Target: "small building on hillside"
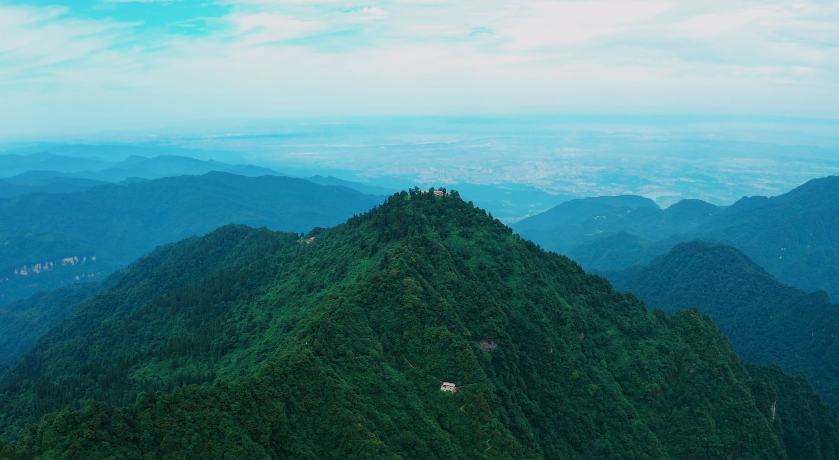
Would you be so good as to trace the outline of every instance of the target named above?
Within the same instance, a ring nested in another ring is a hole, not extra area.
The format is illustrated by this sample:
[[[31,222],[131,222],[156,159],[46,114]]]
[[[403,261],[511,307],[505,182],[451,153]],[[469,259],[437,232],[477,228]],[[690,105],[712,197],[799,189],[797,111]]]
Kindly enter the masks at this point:
[[[434,194],[437,196],[441,196],[445,193],[442,191],[441,191],[437,190],[439,191],[434,191]]]
[[[440,389],[441,391],[446,392],[456,393],[457,389],[455,384],[450,382],[443,382]]]
[[[312,238],[308,238],[306,241],[307,244],[313,243],[315,239],[315,237],[310,237]]]

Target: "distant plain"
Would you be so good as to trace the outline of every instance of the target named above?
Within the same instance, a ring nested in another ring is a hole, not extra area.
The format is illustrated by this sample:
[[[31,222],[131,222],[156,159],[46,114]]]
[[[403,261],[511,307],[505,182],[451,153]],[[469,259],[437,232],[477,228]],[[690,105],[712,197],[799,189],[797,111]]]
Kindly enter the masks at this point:
[[[18,143],[1,146],[5,153],[31,153],[44,150],[59,155],[84,156],[116,161],[132,156],[179,155],[234,164],[252,164],[295,176],[328,175],[394,190],[415,186],[489,185],[518,196],[484,206],[508,224],[545,210],[571,197],[629,194],[643,195],[666,207],[684,198],[698,198],[717,205],[729,205],[743,196],[781,194],[810,179],[839,173],[839,121],[769,117],[609,116],[583,115],[579,116],[332,118],[261,121],[187,129],[164,128],[118,134],[102,133],[54,143]],[[480,202],[487,189],[463,190],[465,198]]]

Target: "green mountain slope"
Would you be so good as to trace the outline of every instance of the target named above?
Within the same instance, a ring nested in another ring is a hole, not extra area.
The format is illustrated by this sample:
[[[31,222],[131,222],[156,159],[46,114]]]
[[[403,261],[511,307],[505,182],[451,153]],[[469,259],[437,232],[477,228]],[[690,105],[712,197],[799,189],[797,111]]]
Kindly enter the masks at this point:
[[[812,180],[785,194],[770,198],[762,197],[744,198],[700,226],[691,236],[731,245],[741,249],[756,262],[778,278],[781,282],[792,284],[807,291],[823,290],[829,293],[833,299],[839,299],[839,230],[839,175]]]
[[[629,195],[609,196],[593,197],[566,201],[544,212],[517,222],[514,227],[517,231],[532,230],[545,230],[579,224],[589,218],[598,214],[611,212],[615,210],[635,209],[643,207],[659,208],[654,201],[640,196]]]
[[[662,211],[652,200],[638,196],[626,195],[622,196],[587,198],[565,202],[545,212],[513,224],[513,228],[523,236],[532,239],[547,249],[566,254],[574,252],[581,246],[623,233],[627,233],[648,240],[657,240],[692,230],[718,212],[720,208],[700,200],[683,200]],[[620,247],[628,244],[619,236],[617,240]]]
[[[666,252],[679,242],[678,237],[673,237],[663,240],[651,241],[623,231],[609,236],[587,241],[569,250],[566,254],[582,266],[590,270],[601,271],[617,271],[634,265],[647,263],[656,257]]]
[[[839,307],[822,291],[809,294],[797,288],[783,284],[739,250],[728,246],[696,241],[677,245],[667,254],[654,259],[648,266],[635,266],[620,272],[605,273],[617,289],[629,291],[644,299],[650,307],[662,307],[668,312],[694,307],[711,316],[731,341],[738,354],[747,360],[761,364],[778,363],[786,372],[806,374],[814,386],[834,409],[839,408],[839,331]]]
[[[699,200],[684,200],[662,211],[649,207],[637,209],[623,215],[618,212],[596,214],[572,226],[556,227],[515,228],[545,248],[567,254],[588,269],[615,271],[632,265],[647,263],[656,255],[663,254],[679,242],[699,239],[731,245],[742,250],[781,281],[808,291],[824,290],[834,299],[839,298],[839,219],[839,175],[812,180],[785,194],[773,197],[757,197],[743,198],[731,206],[722,209]]]
[[[158,292],[133,313],[107,305],[125,297],[100,294],[86,304],[93,310],[115,312],[105,325],[97,315],[75,332],[72,326],[57,327],[45,361],[35,359],[41,351],[33,350],[4,377],[0,421],[6,436],[30,416],[32,405],[60,397],[52,392],[59,372],[68,383],[76,375],[92,376],[66,386],[69,396],[56,403],[72,405],[20,433],[17,444],[0,446],[4,458],[336,458],[783,459],[839,459],[839,433],[836,420],[805,379],[742,362],[711,320],[692,309],[666,317],[662,311],[651,313],[637,297],[614,291],[603,277],[587,275],[570,259],[543,251],[453,194],[447,197],[413,191],[392,196],[386,204],[316,236],[315,244],[288,243],[297,253],[260,282],[243,288],[234,300],[225,300],[223,286],[234,286],[251,277],[225,271],[174,290]],[[189,371],[193,382],[210,384],[181,386],[172,376]],[[82,406],[84,395],[72,393],[77,386],[100,401]],[[440,391],[443,381],[456,384],[456,393]],[[107,368],[86,370],[103,361],[96,353],[104,354]]]
[[[244,296],[252,296],[262,284],[273,281],[278,269],[305,248],[297,241],[297,235],[232,225],[224,227],[202,238],[194,238],[162,247],[142,258],[123,271],[115,273],[102,283],[109,287],[83,302],[70,317],[42,337],[34,347],[0,379],[0,426],[11,435],[28,423],[35,422],[41,414],[61,409],[68,404],[92,398],[119,404],[132,403],[138,392],[146,389],[173,388],[179,384],[212,380],[214,371],[205,363],[181,367],[164,359],[173,343],[179,343],[186,334],[193,341],[213,331],[199,328],[204,323],[211,323]],[[35,386],[29,385],[19,386],[21,382],[36,382]]]
[[[38,339],[68,316],[85,300],[96,292],[100,287],[99,283],[86,283],[66,286],[49,292],[45,291],[37,293],[28,299],[16,301],[9,305],[0,307],[0,375],[37,342]]]
[[[181,176],[125,185],[103,185],[84,192],[65,194],[31,194],[9,199],[0,199],[0,302],[5,303],[78,281],[101,279],[109,273],[126,265],[157,246],[191,236],[204,234],[222,225],[240,222],[255,227],[264,226],[276,230],[301,232],[319,226],[325,227],[338,224],[354,214],[363,212],[379,202],[380,198],[362,194],[344,187],[320,186],[304,180],[285,177],[264,176],[251,178],[213,171],[203,176]]]

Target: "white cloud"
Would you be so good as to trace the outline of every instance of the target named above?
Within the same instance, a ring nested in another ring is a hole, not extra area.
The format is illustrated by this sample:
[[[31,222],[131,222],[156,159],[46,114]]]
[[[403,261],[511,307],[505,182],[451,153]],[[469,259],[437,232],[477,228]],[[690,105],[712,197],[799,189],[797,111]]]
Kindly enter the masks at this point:
[[[74,19],[68,16],[68,8],[61,7],[0,6],[0,68],[7,73],[17,68],[29,68],[40,66],[53,65],[85,57],[93,53],[107,49],[130,24],[118,24],[108,21],[97,21]]]
[[[524,3],[522,7],[510,13],[508,18],[504,18],[498,28],[502,33],[512,39],[514,49],[524,49],[555,45],[561,45],[589,40],[595,37],[617,32],[625,28],[652,18],[673,7],[672,2],[644,1],[591,1],[587,2],[552,2]]]
[[[360,14],[376,18],[382,18],[387,16],[387,13],[379,7],[364,7],[359,12]]]
[[[486,110],[555,111],[576,107],[635,108],[656,107],[678,111],[749,109],[771,113],[839,114],[839,6],[821,3],[754,3],[747,0],[677,1],[561,1],[517,2],[501,0],[405,1],[237,0],[224,16],[206,19],[213,25],[203,34],[168,34],[165,28],[146,29],[137,22],[78,19],[65,7],[0,6],[0,122],[7,130],[54,117],[54,123],[99,123],[228,116],[282,116],[299,114],[450,113],[481,113]]]
[[[740,29],[754,21],[765,18],[775,18],[786,17],[790,16],[783,11],[775,8],[752,8],[747,10],[718,13],[710,13],[692,17],[685,21],[679,23],[673,24],[669,27],[680,33],[696,38],[705,38],[723,34]]]
[[[275,13],[257,13],[253,14],[235,13],[223,18],[228,22],[234,25],[236,35],[246,44],[257,44],[283,41],[302,36],[327,28],[327,24],[311,21],[303,21]]]

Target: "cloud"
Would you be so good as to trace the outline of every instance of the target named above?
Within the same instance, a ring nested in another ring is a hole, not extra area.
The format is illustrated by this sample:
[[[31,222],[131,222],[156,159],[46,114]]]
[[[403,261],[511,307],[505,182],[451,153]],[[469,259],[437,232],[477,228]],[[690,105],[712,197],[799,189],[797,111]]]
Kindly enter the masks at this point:
[[[140,23],[116,23],[112,21],[98,21],[73,18],[66,7],[52,6],[48,7],[14,6],[0,5],[0,68],[0,72],[20,79],[23,71],[49,67],[83,59],[107,50],[116,44],[133,28],[137,27]]]
[[[387,13],[379,7],[365,7],[358,11],[362,15],[363,15],[375,18],[383,18],[387,16]]]
[[[170,2],[173,0],[100,0],[102,4],[115,3],[144,3],[165,2]]]
[[[617,32],[654,17],[673,7],[674,3],[651,1],[592,1],[588,2],[525,2],[522,7],[505,15],[496,29],[512,40],[511,49],[528,49],[586,41],[596,37]]]
[[[232,24],[234,28],[233,36],[245,43],[250,45],[276,42],[280,42],[308,35],[327,28],[327,24],[311,21],[303,21],[275,13],[257,13],[253,14],[235,13],[225,17],[224,20]]]
[[[234,0],[212,10],[184,2],[176,9],[159,2],[134,5],[110,4],[113,9],[95,13],[58,6],[0,6],[0,102],[4,107],[0,123],[39,123],[47,113],[61,123],[98,123],[225,116],[286,116],[298,114],[479,113],[486,111],[557,111],[577,107],[605,107],[609,110],[657,107],[662,110],[748,110],[804,114],[839,113],[839,6],[830,3],[796,2],[755,3],[747,0],[670,1],[486,1]],[[180,16],[153,25],[150,20],[176,10]],[[183,24],[199,24],[200,33],[182,33]]]
[[[745,10],[728,12],[703,14],[669,26],[671,28],[681,34],[695,38],[704,38],[717,36],[734,31],[742,29],[754,21],[766,18],[773,18],[790,17],[782,10],[771,8],[751,8]]]

